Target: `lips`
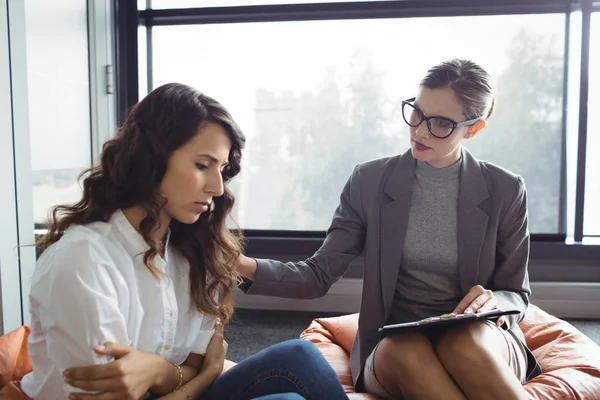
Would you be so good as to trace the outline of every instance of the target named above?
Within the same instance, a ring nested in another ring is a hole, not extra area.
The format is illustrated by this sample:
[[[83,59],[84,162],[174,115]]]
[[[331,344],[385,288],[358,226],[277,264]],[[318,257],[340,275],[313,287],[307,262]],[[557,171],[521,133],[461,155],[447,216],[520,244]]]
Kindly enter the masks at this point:
[[[431,148],[415,140],[412,140],[413,146],[419,151],[426,151],[431,149]]]
[[[209,202],[195,202],[196,207],[197,205],[200,212],[204,212],[208,211],[209,208],[211,203]]]

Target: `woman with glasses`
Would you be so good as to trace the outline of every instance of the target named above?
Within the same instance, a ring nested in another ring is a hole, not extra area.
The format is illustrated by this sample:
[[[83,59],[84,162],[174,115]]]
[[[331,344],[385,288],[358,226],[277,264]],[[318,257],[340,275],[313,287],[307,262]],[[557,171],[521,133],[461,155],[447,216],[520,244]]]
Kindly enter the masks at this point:
[[[495,165],[477,160],[461,144],[481,132],[495,108],[492,78],[482,67],[470,61],[454,59],[432,67],[420,83],[415,97],[402,102],[402,114],[410,129],[410,150],[399,156],[372,161],[356,166],[344,188],[325,241],[317,253],[305,261],[284,263],[273,260],[256,260],[243,256],[238,259],[238,272],[247,279],[242,288],[248,293],[283,297],[312,298],[324,296],[333,283],[344,275],[351,261],[361,254],[364,258],[364,279],[358,331],[350,356],[352,373],[356,389],[389,398],[408,399],[527,399],[522,383],[541,372],[528,348],[518,324],[526,312],[530,291],[527,272],[529,244],[525,185],[521,177]],[[408,322],[445,314],[485,312],[496,308],[521,311],[496,322],[474,322],[438,331],[416,331],[383,337],[377,330],[385,324]]]

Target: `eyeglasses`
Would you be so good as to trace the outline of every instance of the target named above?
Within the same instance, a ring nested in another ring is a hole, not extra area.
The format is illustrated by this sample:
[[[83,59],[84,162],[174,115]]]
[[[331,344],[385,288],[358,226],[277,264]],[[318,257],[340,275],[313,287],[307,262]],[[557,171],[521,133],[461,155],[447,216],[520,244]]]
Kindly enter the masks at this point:
[[[410,127],[417,127],[424,121],[426,121],[429,132],[435,137],[442,139],[449,137],[453,133],[455,129],[459,127],[472,125],[480,119],[480,118],[460,122],[456,122],[448,118],[440,116],[434,116],[426,117],[421,110],[416,107],[413,103],[417,98],[412,98],[402,102],[402,112],[404,120]]]

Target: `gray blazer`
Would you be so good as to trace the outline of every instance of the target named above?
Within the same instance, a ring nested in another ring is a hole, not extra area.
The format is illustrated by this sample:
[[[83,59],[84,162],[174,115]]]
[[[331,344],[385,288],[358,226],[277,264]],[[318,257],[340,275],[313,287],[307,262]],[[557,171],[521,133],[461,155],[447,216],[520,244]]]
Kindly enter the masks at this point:
[[[367,162],[356,166],[345,186],[323,245],[313,256],[302,262],[283,262],[259,259],[255,281],[241,287],[246,293],[291,298],[317,298],[325,295],[333,283],[342,277],[353,259],[364,254],[364,278],[358,332],[351,351],[351,369],[354,382],[359,391],[362,387],[362,372],[365,361],[381,338],[378,330],[390,317],[411,204],[411,196],[416,161],[408,150],[404,155]],[[458,207],[458,255],[460,283],[464,295],[476,284],[493,291],[502,309],[518,309],[521,313],[507,318],[507,326],[525,343],[522,333],[517,325],[523,318],[529,302],[530,290],[528,276],[529,238],[525,186],[521,177],[492,164],[476,160],[468,151],[463,150],[463,156]]]

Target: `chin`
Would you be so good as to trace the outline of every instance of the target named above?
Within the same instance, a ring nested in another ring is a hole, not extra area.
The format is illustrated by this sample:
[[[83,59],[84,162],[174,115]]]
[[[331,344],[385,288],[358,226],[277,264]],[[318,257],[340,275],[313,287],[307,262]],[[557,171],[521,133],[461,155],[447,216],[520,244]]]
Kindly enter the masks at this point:
[[[199,220],[201,214],[185,214],[183,215],[178,216],[174,219],[177,219],[180,223],[189,225],[193,224]]]
[[[417,150],[413,147],[412,146],[411,151],[412,155],[415,159],[426,162],[429,161],[433,158],[430,154],[426,154],[431,152],[430,150],[426,152],[424,152]]]

